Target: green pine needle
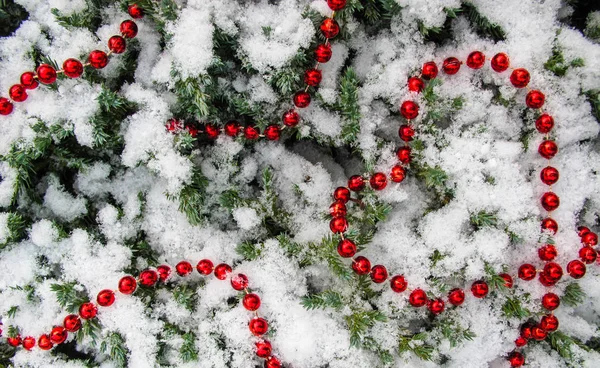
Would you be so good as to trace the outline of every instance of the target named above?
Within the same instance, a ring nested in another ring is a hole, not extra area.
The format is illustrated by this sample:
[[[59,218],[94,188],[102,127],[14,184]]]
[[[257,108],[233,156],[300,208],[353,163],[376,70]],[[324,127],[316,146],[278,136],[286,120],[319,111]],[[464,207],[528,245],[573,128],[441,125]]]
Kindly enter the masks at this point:
[[[318,294],[314,294],[302,297],[302,301],[301,303],[305,308],[309,310],[314,309],[319,309],[332,308],[339,311],[346,305],[341,295],[337,292],[331,290],[327,290]]]

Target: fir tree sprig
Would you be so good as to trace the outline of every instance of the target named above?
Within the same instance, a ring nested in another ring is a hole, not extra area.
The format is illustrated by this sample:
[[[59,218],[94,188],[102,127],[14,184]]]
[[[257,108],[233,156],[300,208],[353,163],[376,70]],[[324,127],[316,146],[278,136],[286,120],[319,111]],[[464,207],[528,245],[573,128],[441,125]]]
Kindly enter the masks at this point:
[[[245,259],[251,261],[256,259],[261,256],[262,250],[262,244],[256,244],[246,241],[239,244],[236,248],[236,253],[240,255]]]
[[[341,112],[344,122],[341,133],[341,137],[344,142],[353,146],[356,146],[356,141],[360,132],[360,120],[361,116],[360,112],[360,108],[358,104],[358,93],[359,81],[356,74],[352,68],[347,68],[343,73],[339,85],[340,91],[339,96],[339,100],[336,106],[336,109]]]
[[[89,319],[82,321],[82,327],[77,331],[76,336],[77,343],[80,345],[87,336],[91,339],[92,345],[96,346],[101,329],[98,319],[94,318],[93,319]]]
[[[51,290],[56,293],[56,298],[60,306],[67,311],[71,313],[77,312],[81,304],[85,303],[90,300],[82,286],[81,286],[75,282],[67,282],[61,284],[57,283],[51,284]]]
[[[318,246],[314,244],[309,244],[309,248],[310,247],[317,250],[317,257],[322,260],[326,261],[331,271],[337,276],[344,280],[348,281],[352,279],[352,273],[347,265],[343,263],[339,256],[337,252],[337,248],[338,240],[330,236],[326,236],[328,237],[323,238],[320,245]]]
[[[532,313],[527,309],[523,307],[519,298],[515,296],[516,297],[509,297],[505,302],[502,307],[503,312],[506,317],[511,318],[524,319],[530,317]]]
[[[436,327],[439,328],[443,336],[450,342],[450,346],[453,348],[465,341],[471,341],[477,336],[474,332],[467,328],[464,328],[455,321],[448,318],[442,319],[436,319],[437,322]]]
[[[473,226],[475,230],[479,230],[484,227],[495,227],[498,223],[498,219],[496,213],[492,212],[486,212],[484,209],[476,213],[472,213],[470,216],[470,222],[472,226]]]
[[[349,315],[344,317],[348,326],[350,333],[350,339],[351,345],[356,347],[361,346],[364,338],[369,329],[374,326],[376,322],[383,322],[387,321],[387,317],[379,311],[375,310],[369,311],[357,311]]]
[[[330,308],[340,311],[346,304],[341,294],[335,291],[331,290],[326,290],[320,293],[309,295],[302,297],[301,303],[304,307],[309,310],[314,309],[323,309]]]
[[[121,335],[116,332],[112,332],[101,342],[100,347],[100,351],[104,353],[108,353],[112,361],[119,367],[126,367],[128,360],[128,351],[125,345],[125,341]]]
[[[427,335],[423,332],[417,334],[399,337],[398,349],[399,355],[409,351],[413,353],[418,357],[423,360],[430,361],[433,359],[434,347],[426,343]]]
[[[548,334],[548,339],[553,350],[554,350],[562,357],[570,361],[574,361],[575,357],[573,353],[573,346],[577,346],[586,351],[591,350],[584,344],[579,340],[564,333],[560,331],[556,331]]]
[[[184,306],[187,310],[191,312],[195,311],[198,296],[196,292],[196,289],[191,286],[187,284],[182,284],[184,285],[179,285],[174,288],[173,292],[173,296],[176,302]]]
[[[197,361],[199,352],[195,342],[197,338],[193,332],[188,332],[182,335],[183,343],[180,348],[179,353],[181,358],[183,362]]]
[[[206,177],[202,174],[200,170],[193,170],[191,183],[184,187],[179,194],[179,210],[184,213],[185,213],[191,225],[199,225],[202,221],[202,216],[201,212],[205,198],[205,191],[208,184]]]
[[[582,303],[585,299],[586,294],[585,293],[578,283],[573,282],[565,287],[563,296],[561,298],[561,302],[567,305],[574,307]]]
[[[472,3],[468,1],[464,1],[461,7],[462,12],[467,18],[471,24],[472,27],[476,30],[478,34],[485,37],[490,38],[496,42],[505,40],[506,36],[505,32],[502,27],[497,24],[490,22],[485,16],[481,15],[477,9]]]

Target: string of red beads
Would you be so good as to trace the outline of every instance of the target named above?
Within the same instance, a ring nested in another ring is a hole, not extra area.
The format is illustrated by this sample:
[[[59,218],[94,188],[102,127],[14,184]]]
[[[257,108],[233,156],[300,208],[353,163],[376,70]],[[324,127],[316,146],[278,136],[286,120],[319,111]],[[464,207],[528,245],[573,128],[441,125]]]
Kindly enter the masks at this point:
[[[95,69],[101,69],[107,66],[109,61],[109,57],[113,54],[122,54],[126,49],[126,39],[130,39],[136,37],[138,30],[137,24],[131,20],[125,20],[120,25],[120,35],[112,36],[108,41],[108,52],[100,50],[95,50],[91,51],[85,64],[74,58],[70,58],[64,61],[62,65],[62,69],[57,70],[52,66],[48,64],[42,64],[38,66],[35,72],[29,71],[22,74],[20,78],[20,83],[14,85],[10,87],[8,92],[9,98],[0,96],[0,115],[10,115],[14,110],[14,102],[24,102],[28,97],[28,90],[36,89],[40,83],[50,85],[55,83],[60,73],[70,78],[78,78],[83,74],[85,66],[90,66]],[[136,4],[129,6],[128,13],[133,18],[142,18],[143,12]]]

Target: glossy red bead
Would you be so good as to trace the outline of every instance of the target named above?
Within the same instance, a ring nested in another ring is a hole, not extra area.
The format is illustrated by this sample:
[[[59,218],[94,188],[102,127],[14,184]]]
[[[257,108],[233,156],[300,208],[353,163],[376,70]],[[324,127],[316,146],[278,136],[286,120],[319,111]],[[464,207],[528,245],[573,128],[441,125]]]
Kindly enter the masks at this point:
[[[403,117],[408,120],[415,119],[418,115],[419,111],[419,107],[418,104],[412,101],[404,101],[401,106],[400,111]]]
[[[434,61],[430,61],[432,62],[427,62],[423,64],[422,69],[422,74],[423,78],[428,79],[433,79],[437,77],[438,73],[438,68]]]
[[[590,246],[583,246],[579,251],[579,257],[581,261],[587,264],[591,264],[595,262],[597,258],[597,252]]]
[[[94,318],[97,314],[97,307],[92,303],[88,302],[82,304],[79,309],[79,314],[81,318],[86,319],[90,319]]]
[[[531,334],[531,330],[533,326],[529,323],[526,323],[522,325],[520,331],[520,336],[526,339],[530,339],[532,338]]]
[[[249,126],[251,125],[244,127],[244,137],[249,140],[254,140],[258,139],[260,135],[260,131],[254,126]]]
[[[567,271],[571,277],[575,279],[579,279],[586,275],[586,267],[584,263],[579,260],[571,260],[567,265]]]
[[[491,62],[491,66],[494,71],[499,72],[503,72],[509,68],[510,64],[510,60],[507,54],[503,53],[498,53],[492,58]]]
[[[582,237],[586,234],[591,232],[591,231],[588,227],[584,226],[580,226],[577,228],[578,234],[581,238]]]
[[[60,344],[67,340],[68,334],[64,327],[60,326],[55,326],[51,331],[50,336],[50,340],[55,344]]]
[[[364,189],[366,185],[365,181],[363,177],[359,175],[354,175],[349,178],[348,183],[348,188],[354,192],[358,192]]]
[[[543,134],[549,133],[552,129],[554,125],[554,120],[551,115],[546,114],[542,114],[536,119],[536,123],[535,123],[537,131]]]
[[[268,330],[268,324],[266,320],[262,318],[256,317],[249,322],[249,328],[252,334],[256,336],[260,336],[265,334]]]
[[[83,73],[84,71],[83,64],[78,60],[73,58],[69,58],[63,62],[63,70],[65,75],[71,78],[76,78],[80,77]]]
[[[383,190],[387,185],[387,179],[386,175],[380,172],[377,172],[372,175],[369,181],[371,187],[375,190]]]
[[[101,69],[105,67],[108,63],[108,55],[103,51],[99,50],[95,50],[89,53],[88,61],[93,68],[97,69]]]
[[[337,11],[343,9],[346,5],[347,0],[327,0],[327,3],[330,9],[334,11]]]
[[[28,96],[28,95],[25,88],[20,84],[16,84],[12,86],[11,86],[9,90],[9,96],[13,101],[18,102],[22,102],[26,100]]]
[[[236,121],[230,121],[225,124],[225,125],[223,130],[225,134],[231,137],[235,137],[240,133],[241,129],[240,124]]]
[[[334,199],[335,199],[344,203],[346,203],[350,200],[351,196],[350,190],[348,188],[344,187],[340,187],[336,188],[333,195]]]
[[[404,124],[400,126],[399,131],[399,135],[402,140],[406,142],[412,141],[415,133],[414,129],[411,126]]]
[[[57,74],[55,69],[51,66],[47,64],[41,64],[36,70],[39,82],[43,83],[44,84],[52,84],[56,81],[57,77]]]
[[[271,355],[272,351],[272,347],[271,343],[267,340],[260,340],[255,343],[256,349],[256,355],[259,357],[263,358],[267,358]]]
[[[598,243],[598,237],[596,233],[590,231],[582,236],[581,239],[582,243],[591,246],[596,246]]]
[[[310,86],[317,87],[320,83],[322,79],[322,74],[320,70],[314,68],[312,69],[306,70],[304,77],[304,80],[306,84]]]
[[[160,265],[157,267],[157,271],[160,281],[164,282],[170,277],[171,273],[171,267],[167,265]]]
[[[338,234],[344,233],[347,229],[348,227],[348,223],[345,217],[334,217],[330,222],[330,229],[333,233]]]
[[[244,297],[242,303],[245,309],[251,311],[255,311],[260,307],[261,303],[260,297],[256,294],[252,293],[251,293],[244,295]]]
[[[556,309],[560,304],[560,299],[557,294],[551,293],[546,293],[542,298],[542,303],[543,307],[550,311],[552,311]]]
[[[25,72],[21,75],[20,79],[20,83],[27,89],[34,89],[38,87],[39,83],[36,78],[35,79],[36,74],[32,72]]]
[[[489,292],[489,288],[486,282],[485,282],[481,280],[473,283],[471,287],[471,291],[474,296],[478,298],[482,298],[486,296],[487,296],[488,292]]]
[[[549,166],[543,169],[540,173],[540,178],[543,183],[547,185],[552,185],[556,183],[559,179],[559,173],[557,169],[553,167]]]
[[[204,275],[209,275],[213,272],[214,268],[213,262],[208,259],[204,259],[199,261],[196,267],[197,271],[201,274]]]
[[[339,201],[337,201],[330,205],[329,211],[331,216],[334,217],[345,217],[347,213],[347,209],[346,206],[343,201],[337,200]]]
[[[11,103],[9,99],[2,97],[0,97],[0,115],[7,115],[11,114],[14,108],[13,104]]]
[[[326,44],[320,44],[316,47],[315,52],[315,58],[317,62],[322,63],[326,63],[331,59],[332,55],[331,45],[328,43]]]
[[[539,248],[538,251],[539,258],[543,261],[551,261],[555,259],[557,255],[558,254],[555,246],[551,244],[545,244],[545,245]]]
[[[218,265],[217,265],[214,270],[214,274],[216,278],[220,280],[224,280],[227,278],[228,274],[232,272],[232,268],[228,265],[223,263]]]
[[[391,278],[390,282],[390,286],[393,291],[398,293],[403,292],[407,289],[408,284],[404,276],[402,275],[396,275]]]
[[[515,340],[515,345],[518,347],[522,347],[526,345],[527,344],[527,340],[524,338],[520,336]]]
[[[538,341],[543,341],[547,336],[547,332],[542,328],[538,326],[534,326],[531,330],[531,334],[532,338]]]
[[[299,124],[300,118],[300,117],[298,113],[293,109],[286,111],[283,115],[283,124],[286,126],[290,127],[294,127]]]
[[[544,104],[545,100],[545,96],[541,91],[537,90],[532,90],[527,93],[526,98],[526,105],[530,108],[537,109],[541,108]]]
[[[354,242],[348,239],[343,239],[338,243],[337,250],[339,255],[344,258],[348,258],[352,257],[356,254],[357,250],[357,248]]]
[[[28,336],[24,338],[22,344],[24,349],[29,350],[30,350],[34,347],[36,342],[35,338],[31,336]]]
[[[548,262],[550,263],[546,263],[543,269],[544,274],[550,279],[558,281],[563,275],[563,271],[561,266],[557,263],[553,262]]]
[[[382,265],[376,265],[371,268],[370,276],[371,278],[374,283],[382,283],[386,281],[388,277],[388,273],[386,268]]]
[[[123,36],[127,38],[135,38],[138,32],[138,28],[136,23],[130,20],[124,20],[120,25],[120,31]]]
[[[396,183],[399,183],[403,181],[405,177],[405,172],[404,168],[398,165],[396,165],[392,167],[390,175],[390,180]]]
[[[543,316],[540,322],[540,327],[544,330],[548,332],[552,332],[557,330],[559,326],[559,321],[557,317],[551,314]]]
[[[410,77],[407,83],[409,91],[420,93],[424,88],[424,82],[421,78],[415,77]]]
[[[67,332],[76,332],[80,329],[82,325],[81,320],[79,316],[74,314],[70,314],[65,317],[63,321],[63,325]]]
[[[509,354],[509,355],[507,359],[508,360],[510,365],[514,368],[521,367],[525,362],[525,358],[520,352],[514,351]]]
[[[338,24],[334,19],[330,18],[325,18],[322,22],[320,26],[320,29],[324,37],[328,39],[334,38],[339,34],[340,28]]]
[[[121,36],[116,35],[111,37],[108,41],[108,47],[112,52],[116,54],[120,54],[124,52],[126,49],[126,43],[125,38]]]
[[[42,334],[38,339],[38,347],[43,350],[50,350],[53,346],[54,345],[51,340],[49,336],[46,334]]]
[[[128,6],[128,12],[131,17],[135,19],[138,19],[143,17],[144,13],[142,9],[137,4],[133,4]]]
[[[453,75],[457,73],[459,70],[462,63],[456,58],[454,57],[450,57],[446,59],[445,59],[443,63],[442,69],[445,73],[449,75]]]
[[[265,128],[264,132],[265,138],[266,138],[271,141],[279,140],[281,135],[281,129],[279,125],[270,125]]]
[[[524,264],[519,267],[518,273],[518,277],[523,280],[528,281],[533,280],[536,276],[537,272],[535,267],[531,264]]]
[[[409,164],[411,161],[411,148],[408,146],[401,146],[397,151],[397,156],[400,161],[404,164]]]
[[[421,289],[414,289],[410,294],[409,299],[409,303],[414,307],[421,307],[426,305],[428,301],[428,299],[426,293]]]
[[[264,364],[264,368],[280,368],[282,367],[281,363],[278,358],[274,356],[270,356],[270,357],[266,359]]]
[[[559,280],[550,277],[543,271],[541,272],[539,272],[539,280],[541,284],[547,287],[550,287],[555,285],[558,281]]]
[[[178,275],[183,277],[187,276],[192,273],[193,269],[193,268],[190,262],[186,261],[180,261],[175,267],[175,269]]]
[[[242,274],[238,274],[231,277],[231,284],[232,288],[238,291],[244,290],[244,289],[248,287],[249,281],[248,283],[248,278],[246,275]]]
[[[113,291],[108,289],[103,289],[105,290],[100,291],[97,296],[97,302],[99,306],[106,307],[110,306],[114,303],[115,299],[115,295]]]
[[[293,101],[295,106],[299,108],[305,108],[309,106],[311,101],[311,97],[309,93],[304,91],[298,91],[293,97]]]
[[[439,298],[437,299],[428,301],[427,306],[428,310],[435,315],[437,315],[441,313],[445,310],[445,304],[443,300]]]
[[[510,80],[513,86],[517,88],[523,88],[527,86],[529,84],[530,80],[530,75],[528,71],[526,69],[522,68],[517,68],[511,73]]]
[[[356,274],[361,275],[365,275],[370,273],[371,269],[371,264],[369,260],[365,257],[361,256],[354,258],[352,265],[352,268]]]
[[[560,204],[560,200],[558,196],[554,193],[552,192],[547,192],[542,195],[541,199],[541,203],[543,207],[546,211],[552,211],[556,210],[559,206]]]
[[[507,288],[512,288],[513,286],[513,279],[510,275],[505,273],[502,273],[498,275],[504,279],[504,286]]]
[[[151,287],[153,286],[157,283],[158,279],[158,275],[156,271],[152,270],[145,270],[140,273],[139,280],[139,284],[146,287]]]
[[[134,277],[130,276],[125,276],[120,279],[120,280],[118,284],[118,288],[121,293],[124,294],[129,295],[133,293],[136,290],[137,286],[137,282]]]
[[[205,125],[205,132],[208,138],[211,139],[217,139],[220,133],[220,128],[213,124],[212,124],[209,123]]]
[[[15,347],[21,345],[22,341],[22,340],[19,334],[16,336],[7,338],[7,343],[12,346]]]
[[[450,291],[448,295],[448,301],[453,305],[457,306],[462,305],[465,299],[465,294],[463,290],[459,288],[455,288]]]
[[[542,231],[547,230],[548,230],[554,234],[556,234],[558,230],[558,225],[556,221],[554,219],[550,218],[546,218],[542,220],[541,227]]]
[[[478,51],[474,51],[468,55],[466,63],[469,68],[475,69],[479,69],[483,67],[485,63],[485,56],[482,52]]]

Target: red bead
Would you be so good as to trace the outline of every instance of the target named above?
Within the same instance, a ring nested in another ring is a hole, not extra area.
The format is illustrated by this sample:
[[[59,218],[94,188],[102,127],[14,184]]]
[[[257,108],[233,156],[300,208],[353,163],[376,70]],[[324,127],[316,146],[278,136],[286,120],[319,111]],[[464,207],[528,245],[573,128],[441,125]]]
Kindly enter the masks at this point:
[[[330,39],[336,37],[339,33],[340,29],[338,24],[334,19],[330,18],[325,18],[322,22],[320,26],[320,29],[322,33],[325,38]]]
[[[327,0],[327,3],[330,9],[334,11],[337,11],[343,9],[346,5],[347,0]]]
[[[0,97],[0,115],[9,115],[13,110],[13,104],[7,99],[3,97]]]
[[[279,140],[281,132],[280,126],[276,125],[270,125],[265,128],[264,134],[267,139],[272,141],[277,140]]]
[[[330,211],[330,215],[333,217],[345,217],[347,213],[347,209],[344,203],[344,202],[338,200],[332,204],[331,204],[329,209]]]
[[[598,238],[597,234],[590,231],[582,236],[581,239],[582,243],[591,246],[596,246],[598,243]]]
[[[229,265],[225,264],[220,264],[215,267],[214,272],[216,278],[220,280],[224,280],[226,279],[228,274],[232,272],[232,268]]]
[[[371,263],[366,257],[360,256],[353,260],[352,267],[352,268],[356,274],[361,275],[365,275],[370,273],[371,269]]]
[[[270,356],[272,352],[272,347],[271,343],[267,340],[260,340],[255,343],[256,349],[256,354],[257,356],[262,358],[266,358]]]
[[[300,120],[300,116],[299,115],[295,110],[292,109],[287,111],[283,114],[283,124],[286,126],[290,127],[294,127],[298,124]]]
[[[305,108],[309,106],[311,101],[311,97],[309,93],[304,91],[299,91],[294,95],[293,100],[295,106],[299,108]]]
[[[332,53],[331,46],[328,42],[328,44],[320,44],[316,47],[315,52],[315,58],[317,62],[322,63],[326,63],[331,59]]]
[[[554,125],[554,120],[550,115],[546,114],[545,114],[540,115],[536,120],[536,128],[540,133],[545,134],[551,131]]]
[[[546,293],[542,298],[542,304],[544,308],[551,311],[557,309],[560,304],[560,299],[557,294],[551,293]]]
[[[474,296],[478,298],[482,298],[486,296],[489,291],[488,284],[481,280],[473,283],[471,287],[471,291]]]
[[[410,77],[408,80],[408,89],[413,92],[421,92],[424,88],[424,83],[422,79],[417,77]]]
[[[363,177],[359,175],[354,175],[349,178],[348,183],[348,188],[354,192],[358,192],[364,189],[366,184]]]
[[[559,281],[562,276],[563,276],[563,272],[562,267],[558,264],[554,262],[548,262],[544,267],[543,271],[546,276],[547,277],[553,280]]]
[[[120,54],[124,52],[126,49],[126,43],[125,39],[121,36],[116,35],[111,37],[108,41],[108,47],[112,52],[116,54]]]
[[[137,286],[137,282],[134,277],[130,276],[125,276],[119,280],[118,287],[119,291],[123,294],[129,295],[133,293],[136,290]]]
[[[131,4],[133,5],[129,5],[128,10],[129,15],[133,18],[136,19],[142,18],[144,14],[143,10],[136,4]]]
[[[514,351],[509,354],[509,355],[507,359],[512,367],[514,368],[523,366],[525,362],[524,356],[521,353]]]
[[[376,265],[371,268],[370,276],[373,282],[378,283],[383,283],[388,277],[388,273],[386,268],[382,265]]]
[[[473,69],[479,69],[483,67],[485,63],[485,56],[482,52],[478,51],[475,51],[469,54],[466,62],[467,66]]]
[[[505,273],[502,273],[498,275],[503,278],[505,282],[504,281],[504,286],[507,288],[512,288],[513,286],[513,278],[509,275]]]
[[[268,324],[266,320],[262,318],[256,317],[249,322],[249,328],[252,334],[256,336],[260,336],[265,334],[268,330]]]
[[[16,85],[11,86],[9,90],[9,95],[12,100],[16,102],[22,102],[26,100],[28,96],[28,95],[25,88],[20,84],[16,84]]]
[[[554,234],[556,234],[558,230],[558,226],[557,222],[553,219],[549,218],[546,218],[542,220],[541,227],[542,231],[547,230],[548,230]]]
[[[232,288],[238,291],[244,290],[244,289],[248,287],[248,278],[246,275],[242,274],[237,274],[231,278],[231,282]]]
[[[543,207],[546,211],[552,211],[556,210],[559,206],[560,202],[559,198],[555,193],[551,192],[547,192],[545,193],[544,193],[541,199],[541,203]]]
[[[178,275],[183,277],[188,275],[192,273],[193,269],[192,264],[186,261],[180,261],[175,267],[176,271]]]
[[[83,74],[84,70],[82,63],[78,60],[73,58],[69,58],[63,62],[63,70],[65,75],[71,78],[77,78],[81,76]]]
[[[405,177],[405,172],[404,168],[398,165],[395,165],[391,170],[390,179],[394,182],[399,183],[403,181]]]
[[[63,326],[55,326],[51,331],[50,336],[50,340],[55,344],[60,344],[64,342],[67,338],[68,337],[68,333]]]
[[[371,177],[369,181],[371,186],[374,190],[383,190],[387,185],[387,179],[386,175],[380,172],[376,173],[374,173]]]
[[[320,83],[322,79],[322,74],[320,70],[316,69],[312,68],[314,69],[310,69],[305,72],[304,80],[306,84],[310,86],[317,87]]]
[[[419,110],[419,105],[412,101],[404,101],[401,106],[400,111],[404,118],[409,119],[407,120],[414,119],[418,116]]]
[[[445,59],[443,63],[442,69],[445,73],[449,75],[453,75],[457,73],[460,69],[461,63],[457,58],[453,57],[448,57],[450,58]]]
[[[590,246],[583,246],[579,251],[579,257],[583,262],[587,264],[591,264],[595,262],[597,258],[597,252]]]
[[[88,302],[82,304],[79,309],[79,315],[84,319],[90,319],[94,318],[97,314],[97,307],[92,303]]]
[[[156,271],[152,270],[145,270],[140,273],[139,280],[140,285],[147,287],[151,287],[155,285],[158,280],[158,275]]]
[[[428,307],[429,311],[436,315],[437,315],[443,312],[445,308],[445,304],[443,300],[439,298],[434,300],[429,300],[427,304],[427,309]]]
[[[538,90],[532,90],[527,93],[526,98],[526,104],[529,108],[538,109],[542,107],[545,101],[545,95],[541,92]]]
[[[397,275],[393,277],[392,277],[390,281],[390,286],[393,291],[398,293],[401,292],[405,291],[407,288],[408,284],[406,280],[403,275]]]
[[[462,305],[465,299],[465,294],[463,290],[459,288],[455,288],[450,291],[448,295],[448,301],[453,305],[457,306]]]
[[[548,185],[552,185],[556,183],[557,182],[559,178],[559,174],[558,170],[553,167],[549,166],[541,170],[540,177],[541,179],[544,184]]]
[[[344,203],[346,203],[350,200],[351,196],[350,190],[348,188],[344,187],[340,187],[336,188],[333,195],[334,199],[335,199]]]
[[[39,83],[35,77],[35,73],[31,72],[26,72],[21,75],[20,80],[21,85],[22,85],[27,89],[34,89],[38,87]]]
[[[527,340],[524,338],[520,336],[515,341],[515,345],[518,347],[522,347],[526,345],[527,344]]]
[[[264,365],[264,368],[281,368],[281,363],[277,357],[272,356],[268,358],[267,358]]]
[[[53,346],[54,345],[51,340],[49,336],[46,334],[44,334],[40,336],[38,340],[38,345],[40,349],[45,350],[50,350]]]
[[[34,337],[30,336],[24,338],[22,343],[23,347],[27,350],[31,350],[35,345],[36,342]]]
[[[210,124],[210,123],[205,125],[205,131],[209,139],[217,139],[220,133],[220,129],[216,126],[214,124]]]
[[[343,233],[347,230],[348,226],[348,223],[345,217],[334,217],[330,222],[330,230],[334,233],[338,234]]]
[[[538,326],[534,326],[533,328],[532,326],[531,332],[532,338],[538,341],[543,341],[547,336],[547,334],[545,330]]]
[[[120,25],[120,31],[123,36],[127,38],[135,38],[138,32],[138,28],[136,23],[130,20],[124,20]]]
[[[108,58],[107,54],[103,51],[99,50],[95,50],[91,52],[88,58],[88,61],[93,68],[100,69],[104,68],[108,63]]]
[[[586,271],[586,267],[584,263],[579,260],[571,260],[567,265],[567,271],[571,277],[575,279],[579,279],[585,276]]]
[[[209,275],[213,272],[214,266],[213,267],[213,262],[207,259],[202,259],[204,260],[199,261],[196,267],[197,270],[200,274],[205,275]]]
[[[587,227],[583,226],[580,226],[577,228],[578,234],[581,238],[582,237],[586,234],[592,231]]]
[[[78,315],[72,314],[65,316],[63,323],[64,328],[69,332],[76,332],[81,328],[82,324],[80,319]]]
[[[232,137],[236,137],[239,133],[241,130],[240,124],[238,122],[234,121],[229,121],[229,122],[225,124],[224,131],[225,134]]]
[[[196,138],[199,132],[199,130],[196,126],[192,125],[186,125],[185,128],[185,130],[189,133],[192,138]]]
[[[543,261],[550,261],[554,260],[557,255],[557,251],[554,245],[550,244],[545,244],[545,245],[539,248],[538,251],[539,258]]]
[[[245,295],[242,302],[245,309],[251,311],[255,311],[260,307],[261,303],[261,301],[258,295],[253,293],[250,293]]]
[[[552,332],[557,330],[559,326],[559,322],[557,317],[553,315],[549,314],[551,315],[547,315],[543,316],[540,322],[540,327],[544,330],[548,332]]]
[[[508,69],[510,65],[510,61],[508,56],[504,53],[498,53],[492,58],[491,62],[491,66],[494,71],[498,72],[502,72]]]
[[[414,307],[421,307],[427,304],[428,299],[426,293],[421,289],[416,289],[411,292],[411,293],[409,297],[409,303]]]
[[[519,267],[518,273],[518,277],[523,280],[528,281],[533,280],[535,277],[537,272],[535,267],[533,265],[529,264],[524,264]]]
[[[164,282],[170,277],[171,273],[171,267],[167,265],[161,265],[157,267],[157,272],[159,276],[160,281]]]
[[[408,146],[401,146],[397,151],[397,156],[400,161],[405,164],[409,164],[411,160],[411,148]]]
[[[7,339],[7,343],[12,346],[15,347],[19,346],[21,344],[22,340],[20,336],[21,335],[18,335],[14,337],[8,337]]]
[[[426,62],[422,67],[422,74],[423,78],[428,79],[433,79],[437,77],[438,72],[438,68],[435,62]]]
[[[114,303],[115,299],[115,295],[113,291],[108,289],[103,289],[105,290],[100,291],[97,296],[97,302],[99,306],[106,307],[110,306]]]
[[[169,119],[165,125],[166,129],[170,132],[174,132],[173,133],[177,132],[182,129],[182,124],[179,120],[172,118],[170,119]]]
[[[527,86],[530,80],[530,75],[528,71],[523,68],[514,69],[510,77],[510,80],[514,87],[519,88],[523,88]]]
[[[348,239],[342,239],[338,244],[337,249],[338,253],[341,257],[348,258],[352,257],[356,254],[357,248],[355,244],[355,243]]]
[[[533,326],[529,323],[526,323],[521,326],[520,332],[520,336],[526,339],[531,339],[531,330]]]
[[[541,284],[547,287],[550,287],[555,285],[558,281],[557,279],[554,279],[550,277],[544,272],[543,271],[539,273],[539,280]]]
[[[259,130],[256,127],[252,126],[246,126],[244,129],[244,135],[246,139],[250,140],[254,140],[259,138],[260,134]]]
[[[57,78],[57,74],[55,69],[51,66],[47,64],[41,64],[37,69],[37,74],[39,82],[40,82],[44,84],[51,84],[55,82]]]
[[[401,125],[399,129],[399,135],[402,140],[406,142],[411,141],[412,141],[413,137],[415,133],[413,128],[411,126],[407,125]]]

